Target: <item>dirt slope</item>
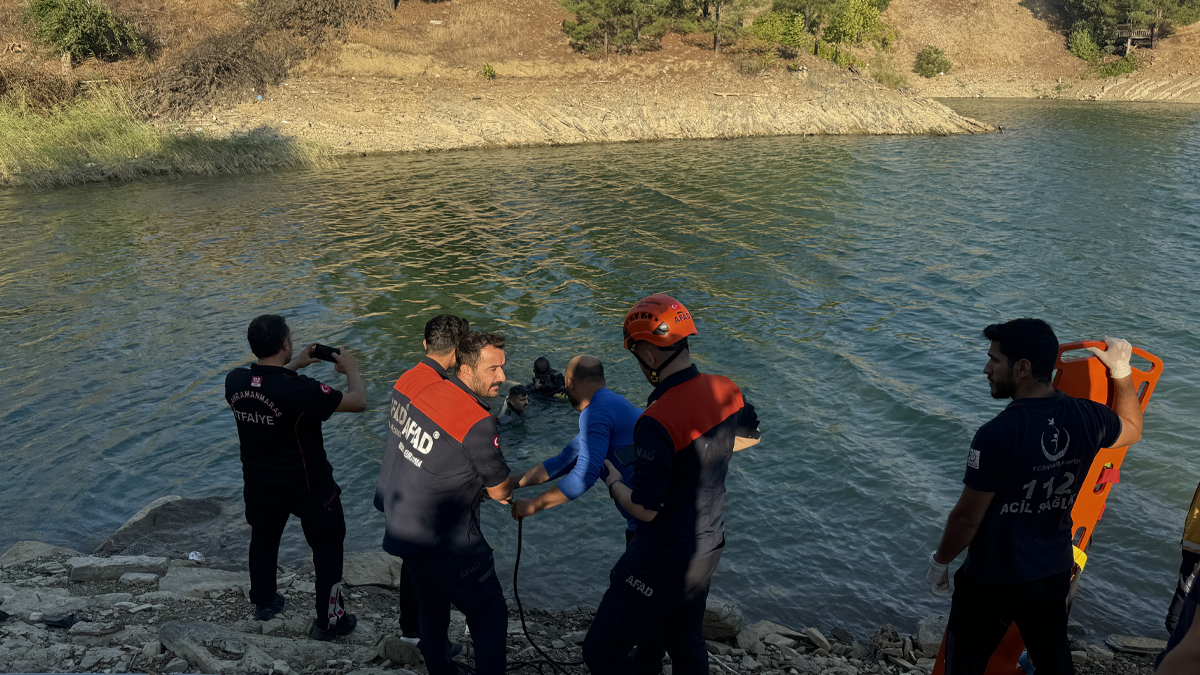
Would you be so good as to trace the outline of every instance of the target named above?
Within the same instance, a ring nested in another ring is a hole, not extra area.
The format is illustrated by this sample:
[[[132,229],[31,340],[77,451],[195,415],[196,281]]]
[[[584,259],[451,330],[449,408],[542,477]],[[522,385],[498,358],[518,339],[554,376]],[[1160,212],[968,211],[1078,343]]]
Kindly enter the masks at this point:
[[[1200,25],[1186,27],[1162,41],[1156,50],[1139,50],[1146,67],[1128,76],[1103,80],[1089,76],[1086,65],[1067,51],[1063,35],[1067,21],[1055,0],[893,0],[883,18],[897,29],[896,61],[910,69],[917,52],[929,43],[943,48],[955,66],[949,74],[928,80],[911,73],[908,80],[914,92],[933,97],[1037,97],[1106,100],[1153,100],[1200,103]]]

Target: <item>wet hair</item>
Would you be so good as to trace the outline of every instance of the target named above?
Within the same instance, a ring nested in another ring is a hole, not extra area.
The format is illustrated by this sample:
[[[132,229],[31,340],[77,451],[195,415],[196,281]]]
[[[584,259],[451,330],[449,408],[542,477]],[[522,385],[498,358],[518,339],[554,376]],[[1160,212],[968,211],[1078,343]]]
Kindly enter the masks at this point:
[[[425,324],[424,331],[427,353],[432,354],[446,354],[455,349],[460,341],[469,331],[469,322],[455,315],[449,314],[442,314],[432,318]]]
[[[488,346],[503,350],[505,346],[505,337],[493,333],[478,331],[470,331],[457,343],[456,364],[460,367],[465,365],[473,369],[477,368],[483,348]]]
[[[598,360],[594,366],[576,365],[572,372],[573,380],[580,382],[605,383],[606,381],[602,362]]]
[[[1043,320],[1028,318],[1020,318],[1001,324],[992,324],[983,329],[983,336],[998,345],[1000,352],[1009,360],[1010,366],[1023,358],[1030,362],[1032,375],[1037,381],[1049,383],[1057,358],[1059,342],[1050,325]]]
[[[528,396],[529,394],[528,390],[525,386],[521,385],[515,385],[508,390],[507,398],[514,398],[522,396]]]
[[[534,361],[534,375],[544,375],[550,372],[551,369],[549,361],[544,357],[540,357]]]
[[[252,320],[247,330],[247,338],[253,353],[260,358],[269,358],[279,353],[290,334],[290,329],[281,315],[265,314],[259,316]]]

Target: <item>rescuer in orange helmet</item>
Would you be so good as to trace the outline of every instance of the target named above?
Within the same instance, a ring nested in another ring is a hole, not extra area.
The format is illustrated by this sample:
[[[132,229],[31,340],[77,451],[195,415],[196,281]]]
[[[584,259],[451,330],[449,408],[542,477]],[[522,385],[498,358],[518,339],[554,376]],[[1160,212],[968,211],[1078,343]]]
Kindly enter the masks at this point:
[[[599,606],[583,646],[584,659],[591,673],[630,673],[630,651],[638,645],[636,671],[641,675],[652,675],[662,671],[662,647],[653,646],[660,640],[671,657],[674,675],[708,674],[708,656],[701,628],[709,586],[725,544],[724,512],[725,478],[731,453],[759,442],[758,417],[735,384],[725,377],[700,373],[690,358],[688,338],[698,335],[691,313],[674,298],[660,294],[641,299],[625,316],[624,343],[637,360],[647,380],[656,386],[634,428],[632,452],[618,458],[633,469],[628,484],[613,463],[606,460],[604,478],[614,499],[639,522],[637,530],[610,575],[610,585]]]

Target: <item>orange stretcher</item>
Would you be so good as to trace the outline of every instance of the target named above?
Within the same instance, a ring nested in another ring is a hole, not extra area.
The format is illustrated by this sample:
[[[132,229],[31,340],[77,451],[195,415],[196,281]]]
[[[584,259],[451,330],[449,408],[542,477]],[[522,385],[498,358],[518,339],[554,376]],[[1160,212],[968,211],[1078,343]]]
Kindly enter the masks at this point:
[[[1113,486],[1120,481],[1120,469],[1128,448],[1102,448],[1095,457],[1071,511],[1076,564],[1071,583],[1072,598],[1085,564],[1094,529],[1103,514],[1108,496]],[[1113,407],[1113,386],[1105,367],[1093,354],[1075,358],[1063,358],[1066,354],[1092,347],[1105,349],[1105,342],[1091,340],[1060,344],[1052,386],[1070,396],[1089,399]],[[1025,670],[1017,663],[1025,649],[1018,628],[1013,623],[993,654],[986,670],[986,675],[1024,675]],[[1134,346],[1132,354],[1150,362],[1149,371],[1132,367],[1132,375],[1140,406],[1144,412],[1163,369],[1163,360]],[[944,675],[946,642],[944,636],[932,675]]]

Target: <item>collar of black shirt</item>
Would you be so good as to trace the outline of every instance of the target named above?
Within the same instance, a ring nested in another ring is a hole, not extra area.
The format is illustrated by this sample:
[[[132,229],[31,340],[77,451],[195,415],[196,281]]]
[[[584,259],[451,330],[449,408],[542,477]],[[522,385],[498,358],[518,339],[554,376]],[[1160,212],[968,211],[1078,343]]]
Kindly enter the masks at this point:
[[[448,377],[447,371],[435,360],[427,356],[422,359],[421,362],[430,367],[444,379]]]
[[[256,372],[278,372],[293,376],[298,374],[296,372],[283,366],[263,365],[253,362],[250,366],[250,370]]]
[[[457,375],[450,375],[447,379],[468,394],[482,407],[490,412],[490,406],[464,383]]]
[[[671,388],[688,381],[698,376],[700,371],[694,364],[686,369],[674,373],[661,381],[648,398],[648,405],[653,403]]]
[[[1060,391],[1056,391],[1053,396],[1045,397],[1027,397],[1013,400],[1005,408],[1024,407],[1036,407],[1050,405],[1059,403],[1066,395]]]

